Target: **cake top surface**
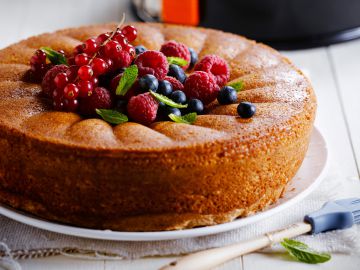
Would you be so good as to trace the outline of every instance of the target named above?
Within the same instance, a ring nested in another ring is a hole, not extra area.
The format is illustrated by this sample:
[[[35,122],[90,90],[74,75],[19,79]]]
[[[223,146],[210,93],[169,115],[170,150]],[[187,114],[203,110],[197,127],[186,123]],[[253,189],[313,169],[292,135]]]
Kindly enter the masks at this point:
[[[133,122],[129,122],[117,125],[111,125],[101,119],[95,118],[84,118],[75,113],[62,112],[53,110],[49,100],[40,95],[41,85],[24,81],[24,75],[29,68],[29,59],[36,49],[45,46],[71,53],[74,47],[86,39],[114,29],[115,24],[109,24],[67,29],[32,37],[4,49],[0,51],[0,125],[3,131],[13,134],[23,134],[39,142],[51,143],[63,146],[85,149],[102,150],[148,151],[152,150],[177,149],[186,147],[212,145],[216,142],[233,141],[243,142],[246,147],[263,135],[267,135],[277,130],[290,128],[289,123],[296,120],[299,114],[309,110],[309,116],[315,109],[315,98],[311,85],[301,72],[294,67],[289,61],[274,50],[266,46],[229,33],[208,29],[159,24],[134,23],[138,30],[138,37],[133,44],[143,45],[149,49],[158,50],[165,40],[175,40],[189,46],[199,53],[199,58],[206,55],[215,54],[225,59],[230,66],[230,82],[242,81],[244,88],[238,95],[238,101],[248,101],[256,104],[257,112],[252,119],[240,119],[236,111],[237,104],[221,105],[216,101],[208,105],[208,114],[198,116],[193,125],[183,124],[166,121],[156,122],[148,126]]]

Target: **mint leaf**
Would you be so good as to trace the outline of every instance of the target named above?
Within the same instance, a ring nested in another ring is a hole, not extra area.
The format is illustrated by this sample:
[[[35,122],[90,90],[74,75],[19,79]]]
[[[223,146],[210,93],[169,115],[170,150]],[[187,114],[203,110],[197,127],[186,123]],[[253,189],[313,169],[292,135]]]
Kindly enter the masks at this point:
[[[175,102],[169,98],[165,96],[154,92],[150,90],[150,93],[160,102],[162,102],[167,105],[171,107],[178,108],[187,108],[188,105],[186,103],[185,105],[181,104]]]
[[[64,65],[68,65],[68,63],[66,57],[62,54],[48,47],[41,47],[40,49],[45,52],[46,56],[51,63],[55,65],[64,64]]]
[[[331,259],[331,255],[327,253],[320,253],[312,249],[307,245],[303,243],[298,241],[285,238],[281,243],[282,246],[288,251],[291,256],[300,261],[303,262],[311,264],[323,263],[328,261]]]
[[[136,79],[138,75],[138,68],[136,65],[132,65],[125,69],[122,76],[116,89],[116,95],[119,95],[124,96],[127,92],[132,86],[136,80]]]
[[[242,81],[239,81],[235,82],[227,84],[227,86],[233,87],[237,92],[241,91],[242,90],[244,86]]]
[[[197,115],[196,113],[190,113],[183,116],[178,116],[174,114],[169,114],[169,118],[174,121],[174,122],[179,123],[191,124],[195,122]]]
[[[128,117],[126,115],[119,112],[115,110],[101,109],[96,109],[96,113],[102,117],[106,122],[113,124],[119,124],[124,123],[128,121]]]
[[[188,63],[189,62],[184,59],[179,57],[167,57],[167,60],[169,64],[174,64],[182,67],[187,65]]]

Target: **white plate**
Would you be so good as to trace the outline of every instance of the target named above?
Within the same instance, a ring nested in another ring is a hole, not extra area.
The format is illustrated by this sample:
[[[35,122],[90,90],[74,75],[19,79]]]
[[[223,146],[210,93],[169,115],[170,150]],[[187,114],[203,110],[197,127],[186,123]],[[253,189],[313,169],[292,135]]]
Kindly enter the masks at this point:
[[[310,145],[304,161],[295,177],[291,180],[283,197],[267,209],[254,215],[248,217],[237,219],[231,222],[222,224],[198,228],[174,231],[148,232],[125,232],[106,230],[96,230],[70,226],[48,221],[11,208],[4,205],[0,206],[0,214],[22,223],[49,231],[86,238],[109,240],[138,241],[150,241],[167,240],[201,236],[214,234],[227,231],[241,227],[258,221],[271,216],[283,210],[301,200],[317,187],[325,174],[328,157],[328,152],[324,138],[317,128],[314,128],[311,139]]]

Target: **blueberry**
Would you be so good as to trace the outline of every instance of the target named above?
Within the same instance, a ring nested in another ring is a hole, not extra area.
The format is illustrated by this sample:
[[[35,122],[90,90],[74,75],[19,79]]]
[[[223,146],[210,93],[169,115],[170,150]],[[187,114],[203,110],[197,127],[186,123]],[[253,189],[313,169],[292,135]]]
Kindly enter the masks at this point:
[[[238,105],[237,110],[237,111],[240,117],[243,118],[250,118],[255,114],[256,110],[256,109],[255,105],[249,102],[242,102]]]
[[[189,48],[189,50],[191,58],[190,64],[190,68],[194,66],[198,60],[198,55],[193,48]]]
[[[237,100],[237,94],[236,90],[232,87],[228,86],[226,86],[222,88],[219,93],[217,99],[220,104],[231,104],[236,102]]]
[[[186,79],[186,75],[183,69],[177,65],[173,64],[172,63],[169,67],[168,76],[174,77],[182,83],[184,83],[185,79]]]
[[[172,93],[170,96],[170,100],[171,98],[174,102],[182,104],[185,104],[187,100],[186,97],[185,93],[183,91],[177,90],[173,92]]]
[[[191,99],[188,103],[187,112],[189,113],[194,112],[198,114],[202,114],[204,110],[204,107],[202,101],[198,99]]]
[[[148,74],[145,75],[139,79],[139,85],[142,91],[146,91],[151,90],[155,92],[157,91],[159,84],[159,83],[156,77],[152,75]]]
[[[167,96],[171,94],[173,90],[172,85],[171,83],[166,80],[162,80],[164,81],[159,81],[158,91],[156,91],[160,94]]]
[[[181,111],[179,109],[168,106],[161,102],[159,102],[158,113],[158,119],[161,120],[165,121],[166,120],[172,120],[167,116],[172,113],[173,114],[178,115],[176,116],[181,116]]]
[[[138,55],[148,50],[142,45],[139,45],[135,47],[136,56],[137,55]]]
[[[169,107],[169,105],[166,109],[166,111],[167,115],[171,114],[175,114],[177,116],[181,116],[181,111],[177,108]]]

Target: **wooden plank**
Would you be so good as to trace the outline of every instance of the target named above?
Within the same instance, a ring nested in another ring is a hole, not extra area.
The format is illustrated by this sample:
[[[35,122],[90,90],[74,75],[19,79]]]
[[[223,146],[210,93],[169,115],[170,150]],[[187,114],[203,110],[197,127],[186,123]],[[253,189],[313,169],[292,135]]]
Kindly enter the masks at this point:
[[[356,256],[351,256],[340,254],[334,254],[329,262],[321,264],[315,264],[317,265],[303,263],[295,261],[291,258],[285,254],[281,253],[271,254],[267,254],[253,253],[255,254],[248,255],[244,257],[244,269],[259,270],[267,269],[286,270],[315,270],[332,270],[336,269],[357,270],[359,269],[360,261],[360,257]]]
[[[64,256],[53,256],[55,257],[41,258],[42,259],[21,260],[19,261],[22,268],[22,270],[36,270],[40,269],[53,270],[64,270],[62,269],[71,270],[105,270],[105,264],[104,260],[82,259],[72,258]]]
[[[145,270],[155,270],[167,264],[176,259],[176,257],[155,257],[153,258],[147,258],[135,260],[126,260],[122,261],[120,260],[108,261],[110,260],[105,261],[105,270],[124,270],[128,269]],[[231,270],[235,269],[238,270],[242,270],[242,258],[238,258],[221,265],[213,270]]]
[[[358,40],[352,42],[331,46],[329,52],[331,61],[333,68],[338,89],[339,98],[341,101],[343,110],[346,116],[348,130],[350,134],[354,153],[357,160],[357,168],[360,175],[360,100],[360,41]]]

